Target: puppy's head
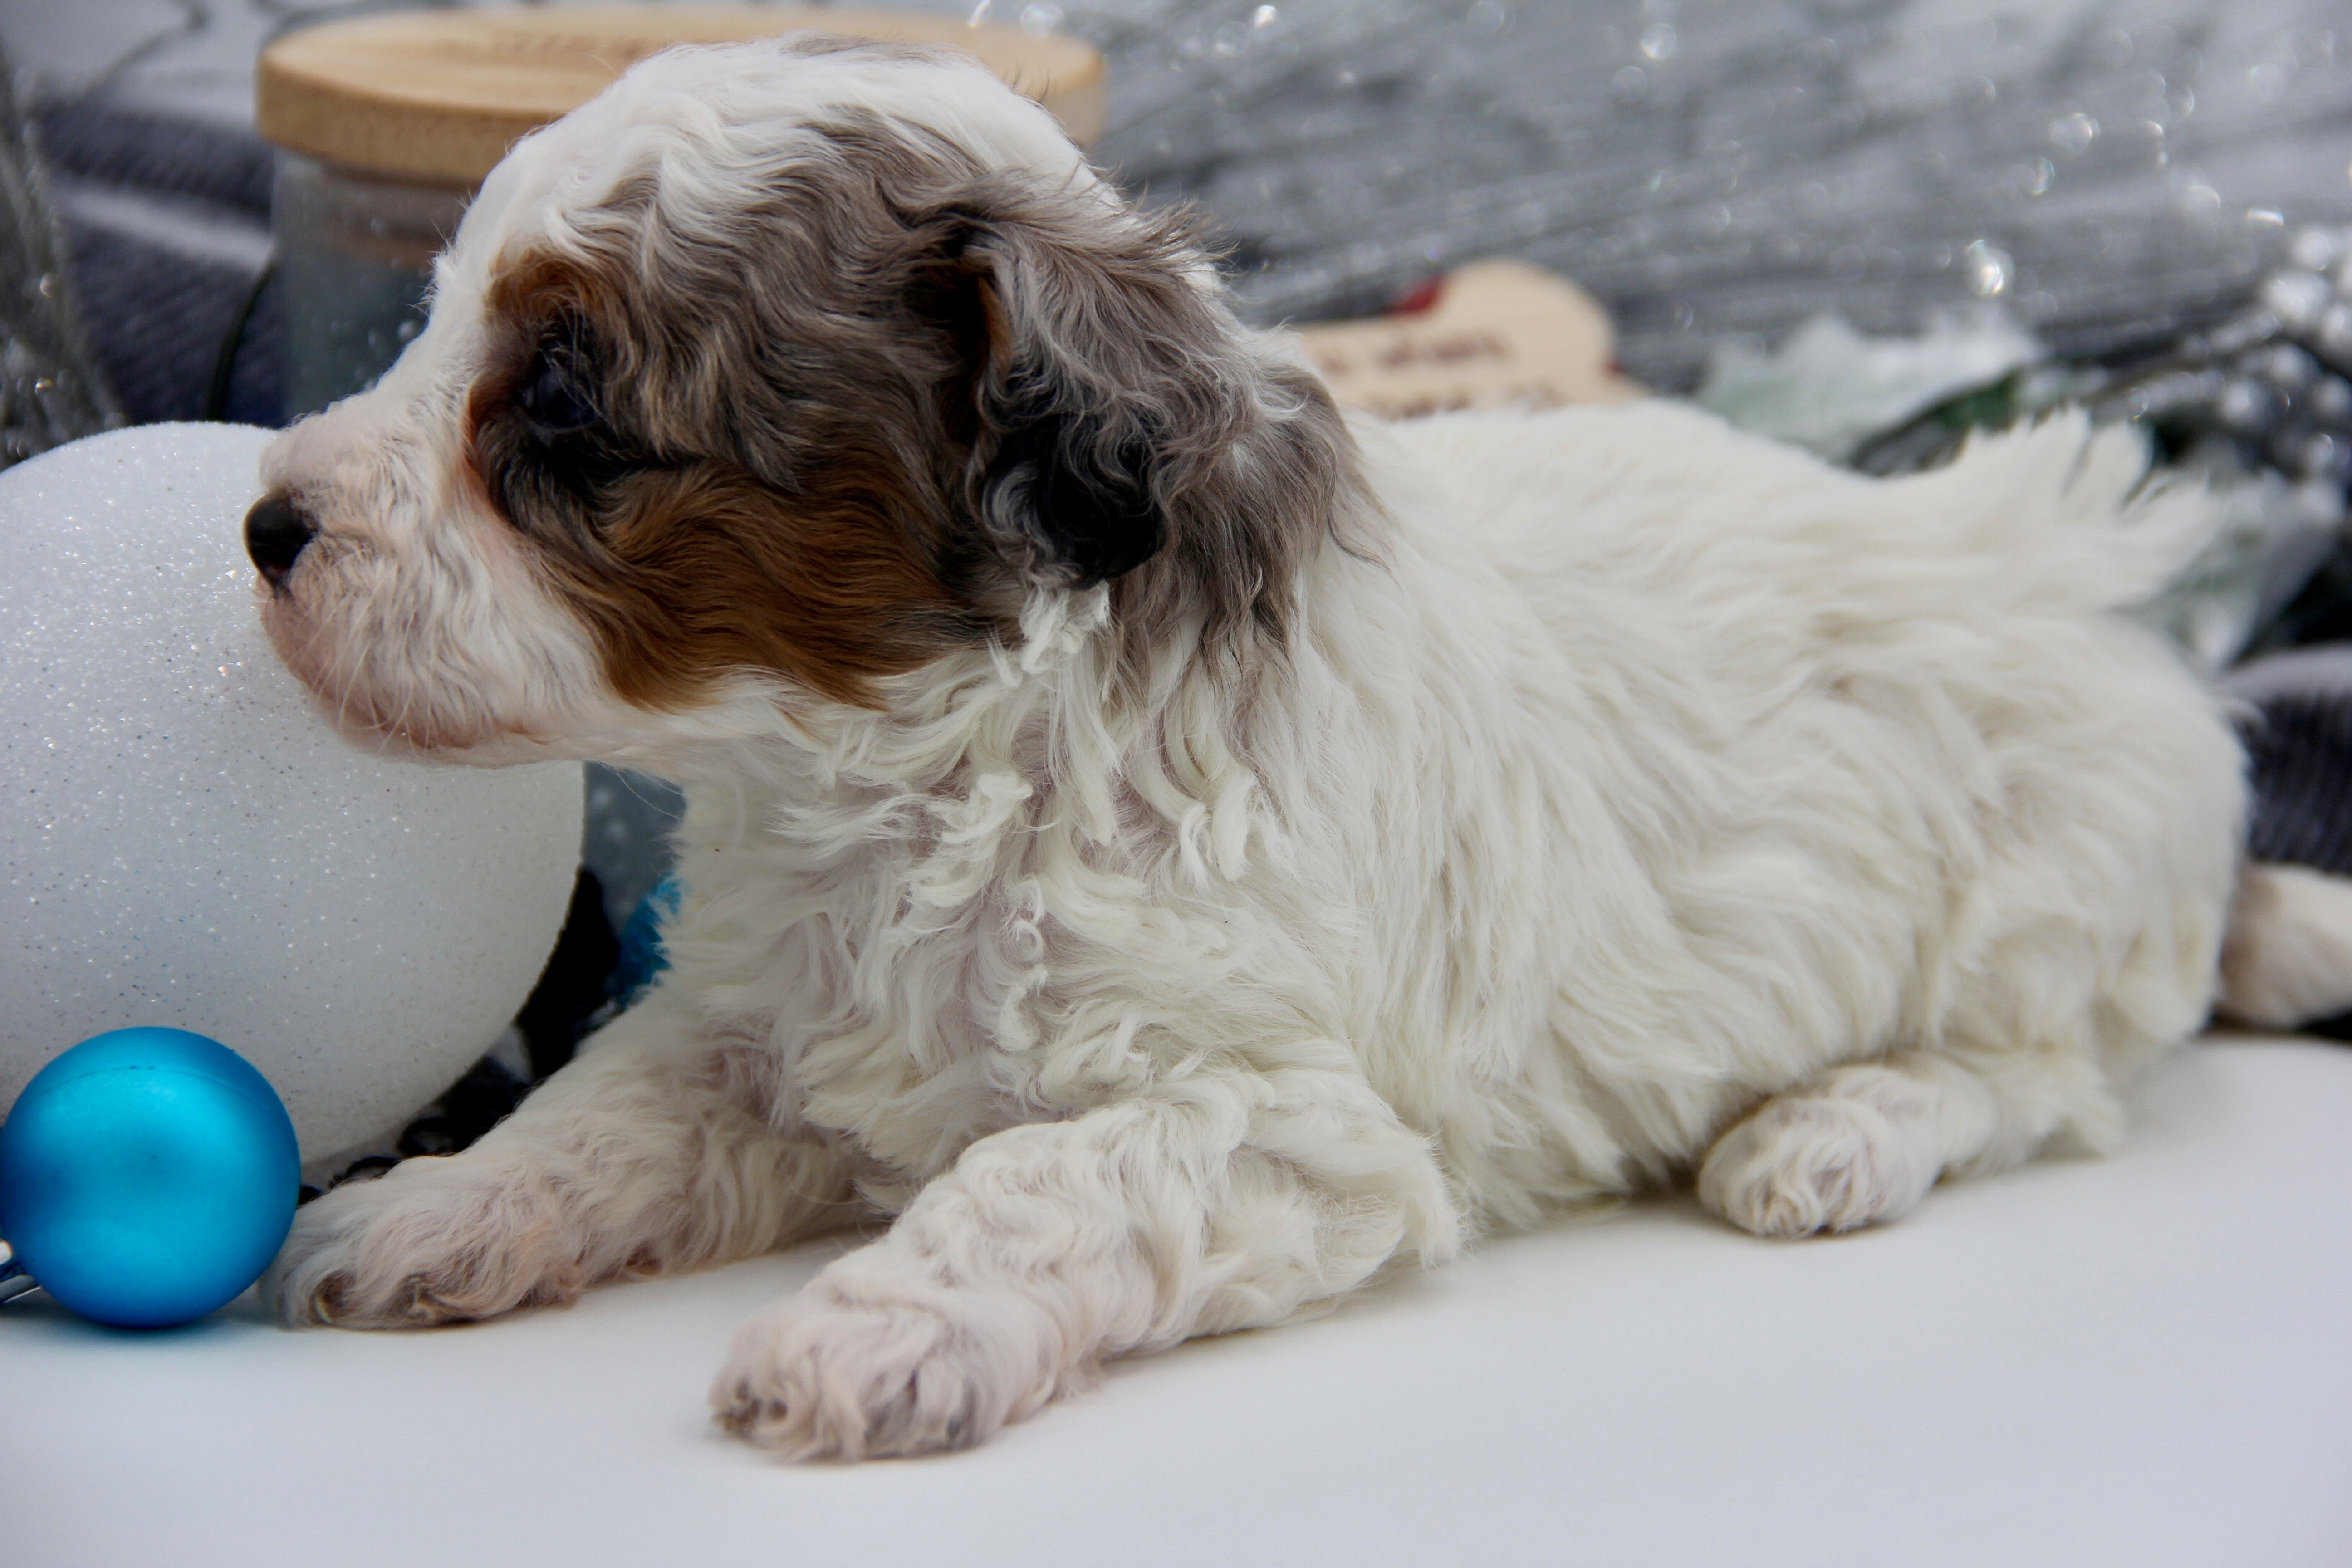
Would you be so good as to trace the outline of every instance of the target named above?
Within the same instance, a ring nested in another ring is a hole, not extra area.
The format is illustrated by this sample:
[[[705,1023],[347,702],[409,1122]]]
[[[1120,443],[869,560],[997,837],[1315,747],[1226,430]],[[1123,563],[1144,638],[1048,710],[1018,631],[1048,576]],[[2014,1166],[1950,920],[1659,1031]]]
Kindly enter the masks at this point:
[[[1032,596],[1110,583],[1120,637],[1218,643],[1281,636],[1297,563],[1329,531],[1353,460],[1345,432],[1310,374],[1234,321],[1181,219],[1136,214],[1089,172],[1047,116],[956,55],[806,38],[656,56],[593,102],[520,144],[487,183],[437,270],[429,325],[377,387],[289,430],[264,462],[268,493],[247,520],[268,627],[282,656],[350,727],[414,747],[479,756],[621,753],[712,725],[719,710],[890,706],[957,652],[1013,641]]]

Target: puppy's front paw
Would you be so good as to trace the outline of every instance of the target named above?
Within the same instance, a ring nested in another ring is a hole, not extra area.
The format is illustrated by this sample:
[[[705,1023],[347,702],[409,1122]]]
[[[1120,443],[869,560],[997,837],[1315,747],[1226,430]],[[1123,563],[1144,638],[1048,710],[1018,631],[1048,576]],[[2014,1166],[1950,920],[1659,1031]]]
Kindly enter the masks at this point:
[[[558,1230],[529,1188],[470,1169],[458,1158],[412,1158],[375,1180],[339,1187],[299,1209],[290,1235],[261,1284],[265,1299],[288,1324],[358,1328],[414,1326],[491,1316],[525,1305],[568,1301],[583,1284],[576,1259],[559,1245]]]
[[[1938,1174],[1932,1150],[1919,1134],[1857,1100],[1825,1097],[1773,1099],[1722,1136],[1706,1157],[1697,1185],[1702,1204],[1732,1223],[1760,1236],[1783,1237],[1846,1230],[1899,1215],[1917,1205]]]
[[[711,1393],[711,1408],[723,1427],[758,1446],[793,1459],[904,1457],[975,1445],[1051,1399],[1058,1382],[1025,1315],[1010,1302],[992,1303],[971,1291],[934,1290],[923,1301],[848,1298],[822,1281],[769,1309],[745,1324]]]

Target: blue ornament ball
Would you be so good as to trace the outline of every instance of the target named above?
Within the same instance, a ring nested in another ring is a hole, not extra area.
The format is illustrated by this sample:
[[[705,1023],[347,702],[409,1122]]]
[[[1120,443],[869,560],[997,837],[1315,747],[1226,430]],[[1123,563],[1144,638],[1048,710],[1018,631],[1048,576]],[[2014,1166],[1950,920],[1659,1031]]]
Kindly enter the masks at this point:
[[[123,1328],[157,1328],[192,1321],[226,1304],[260,1277],[289,1231],[299,1194],[299,1158],[292,1121],[267,1079],[236,1053],[203,1035],[173,1028],[132,1027],[94,1036],[54,1059],[30,1080],[0,1126],[0,1232],[26,1270],[59,1302],[85,1318]]]

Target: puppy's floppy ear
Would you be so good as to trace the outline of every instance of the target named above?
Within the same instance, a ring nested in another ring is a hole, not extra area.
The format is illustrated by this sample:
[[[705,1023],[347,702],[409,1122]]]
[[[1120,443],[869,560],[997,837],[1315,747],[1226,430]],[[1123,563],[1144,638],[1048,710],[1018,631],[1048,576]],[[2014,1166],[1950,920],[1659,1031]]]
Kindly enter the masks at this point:
[[[1090,191],[1041,196],[1003,190],[974,193],[938,216],[941,259],[963,280],[971,445],[963,483],[966,501],[992,535],[1022,555],[1030,573],[1083,587],[1127,574],[1168,548],[1177,532],[1176,510],[1206,468],[1254,424],[1246,377],[1234,362],[1231,319],[1202,286],[1204,267],[1183,217],[1134,214]]]

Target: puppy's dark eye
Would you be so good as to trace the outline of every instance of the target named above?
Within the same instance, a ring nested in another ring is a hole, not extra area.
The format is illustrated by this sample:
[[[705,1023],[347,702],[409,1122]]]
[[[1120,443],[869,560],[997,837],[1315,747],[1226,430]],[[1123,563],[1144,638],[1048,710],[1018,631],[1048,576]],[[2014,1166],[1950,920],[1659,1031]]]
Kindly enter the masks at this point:
[[[576,343],[559,340],[541,345],[527,378],[515,395],[515,407],[541,438],[575,435],[598,424],[601,415],[587,381],[584,353]]]

